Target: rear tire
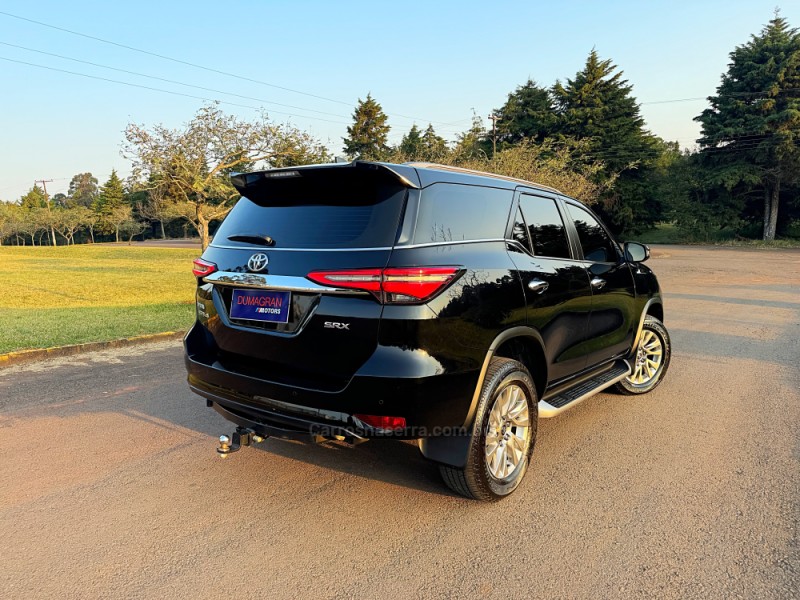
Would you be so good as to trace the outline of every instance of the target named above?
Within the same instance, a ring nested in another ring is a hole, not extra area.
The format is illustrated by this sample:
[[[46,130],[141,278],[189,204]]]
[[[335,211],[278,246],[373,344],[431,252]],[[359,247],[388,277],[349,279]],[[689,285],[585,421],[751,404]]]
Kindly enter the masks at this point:
[[[634,355],[633,373],[616,384],[615,389],[619,392],[626,395],[637,395],[649,392],[659,385],[663,379],[668,369],[671,357],[671,344],[668,332],[661,321],[652,316],[646,315],[639,344]]]
[[[537,432],[538,400],[533,379],[524,365],[517,361],[505,358],[493,358],[488,368],[476,411],[466,464],[462,469],[440,464],[440,473],[446,485],[453,491],[466,497],[484,501],[497,501],[510,495],[519,485],[527,470],[534,447]]]

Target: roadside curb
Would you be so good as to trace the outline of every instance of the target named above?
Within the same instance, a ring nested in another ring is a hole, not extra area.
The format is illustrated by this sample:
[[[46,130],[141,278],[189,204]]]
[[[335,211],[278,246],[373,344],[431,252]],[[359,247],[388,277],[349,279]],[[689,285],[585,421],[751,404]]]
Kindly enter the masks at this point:
[[[51,358],[67,356],[102,350],[132,346],[151,342],[180,339],[185,335],[185,331],[170,331],[158,333],[142,335],[126,338],[104,341],[36,349],[24,350],[0,354],[0,369],[8,366]]]

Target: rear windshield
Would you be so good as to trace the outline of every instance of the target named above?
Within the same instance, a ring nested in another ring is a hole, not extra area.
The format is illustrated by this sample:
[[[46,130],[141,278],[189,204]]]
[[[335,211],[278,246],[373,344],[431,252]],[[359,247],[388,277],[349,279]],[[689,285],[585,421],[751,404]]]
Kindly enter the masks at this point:
[[[213,243],[217,245],[240,245],[227,239],[231,236],[242,235],[270,236],[274,241],[275,248],[301,248],[320,249],[390,247],[395,241],[405,201],[405,188],[392,183],[378,182],[371,178],[345,178],[335,177],[324,183],[316,180],[312,186],[308,181],[284,182],[267,191],[257,190],[239,200],[215,233]]]

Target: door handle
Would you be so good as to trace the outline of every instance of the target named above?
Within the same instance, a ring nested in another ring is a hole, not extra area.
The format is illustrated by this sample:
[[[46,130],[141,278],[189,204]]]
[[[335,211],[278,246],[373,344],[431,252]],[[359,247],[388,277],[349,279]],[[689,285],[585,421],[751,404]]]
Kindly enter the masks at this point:
[[[591,280],[591,285],[593,289],[599,290],[606,286],[606,280],[603,279],[598,277],[596,277]]]
[[[549,283],[545,281],[538,279],[532,279],[528,284],[528,288],[535,293],[540,294],[546,291],[549,287]]]

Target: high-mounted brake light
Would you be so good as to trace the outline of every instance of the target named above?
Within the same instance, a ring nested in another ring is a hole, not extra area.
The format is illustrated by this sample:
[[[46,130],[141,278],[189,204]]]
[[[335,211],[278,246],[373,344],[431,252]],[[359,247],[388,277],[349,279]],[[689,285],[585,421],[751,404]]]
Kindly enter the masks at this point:
[[[307,277],[311,280],[322,285],[341,288],[368,291],[374,295],[383,303],[419,303],[430,299],[439,293],[456,278],[462,268],[453,266],[445,267],[414,267],[375,269],[359,269],[335,271],[317,271],[309,273]]]
[[[199,258],[193,261],[193,267],[192,272],[194,276],[199,277],[204,277],[211,274],[217,270],[217,265]]]

